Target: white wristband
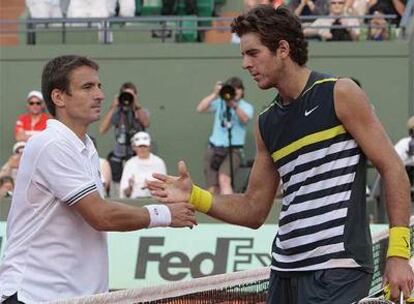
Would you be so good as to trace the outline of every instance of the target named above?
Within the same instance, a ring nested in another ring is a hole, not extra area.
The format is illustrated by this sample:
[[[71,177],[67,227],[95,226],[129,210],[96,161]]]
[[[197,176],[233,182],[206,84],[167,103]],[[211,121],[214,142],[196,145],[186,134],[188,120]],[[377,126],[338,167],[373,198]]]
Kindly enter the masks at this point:
[[[145,205],[144,207],[148,210],[150,217],[150,224],[149,222],[148,228],[157,227],[165,227],[170,225],[171,223],[171,213],[169,207],[165,205],[159,204],[155,204],[151,205]]]

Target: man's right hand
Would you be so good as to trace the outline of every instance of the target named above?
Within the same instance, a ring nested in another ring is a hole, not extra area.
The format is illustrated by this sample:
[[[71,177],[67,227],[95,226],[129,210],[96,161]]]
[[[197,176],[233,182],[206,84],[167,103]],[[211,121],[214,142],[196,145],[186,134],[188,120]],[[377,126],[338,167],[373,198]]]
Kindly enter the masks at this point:
[[[192,191],[193,183],[185,165],[184,161],[179,161],[178,166],[179,176],[163,175],[165,174],[154,173],[153,176],[156,180],[150,181],[149,179],[147,182],[148,189],[151,191],[152,196],[160,202],[169,203],[188,202]]]
[[[217,81],[213,89],[213,94],[216,96],[218,96],[221,89],[223,85],[222,81]]]
[[[193,228],[193,226],[197,225],[195,214],[194,206],[188,203],[176,203],[174,204],[169,204],[168,206],[170,210],[171,214],[171,222],[170,227],[186,227]]]
[[[119,99],[117,94],[114,98],[110,107],[113,109],[116,109],[117,108],[119,104]]]

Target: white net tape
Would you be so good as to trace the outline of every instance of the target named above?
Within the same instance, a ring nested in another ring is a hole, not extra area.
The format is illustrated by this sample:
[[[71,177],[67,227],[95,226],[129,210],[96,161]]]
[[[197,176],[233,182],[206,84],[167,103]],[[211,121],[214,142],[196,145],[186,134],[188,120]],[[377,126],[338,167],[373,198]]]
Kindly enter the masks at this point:
[[[119,291],[101,294],[68,300],[57,301],[52,303],[66,304],[83,303],[81,304],[94,303],[100,303],[104,304],[115,303],[121,304],[125,303],[153,301],[167,298],[171,298],[185,295],[190,293],[194,293],[212,290],[218,290],[235,285],[242,285],[268,279],[270,274],[270,267],[264,267],[257,269],[237,272],[233,273],[204,277],[188,281],[177,282],[173,284],[169,284],[133,289]]]

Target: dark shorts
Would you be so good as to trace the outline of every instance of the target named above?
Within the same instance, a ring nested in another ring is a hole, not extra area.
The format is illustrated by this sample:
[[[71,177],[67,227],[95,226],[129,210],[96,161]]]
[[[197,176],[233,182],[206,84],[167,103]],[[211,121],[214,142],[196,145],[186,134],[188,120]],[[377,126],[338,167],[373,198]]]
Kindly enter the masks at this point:
[[[207,187],[215,187],[219,186],[218,178],[218,174],[221,173],[225,174],[230,177],[230,158],[228,153],[219,163],[218,168],[212,168],[212,163],[214,155],[214,150],[210,145],[205,152],[204,159],[204,173],[206,181]],[[241,164],[241,150],[236,148],[237,149],[232,149],[233,153],[232,152],[233,174],[235,175]]]
[[[329,269],[306,272],[302,272],[299,274],[291,277],[280,275],[280,272],[272,271],[270,277],[267,304],[274,304],[349,304],[367,296],[371,285],[372,274],[366,272],[359,269],[346,268],[337,268],[335,269]]]

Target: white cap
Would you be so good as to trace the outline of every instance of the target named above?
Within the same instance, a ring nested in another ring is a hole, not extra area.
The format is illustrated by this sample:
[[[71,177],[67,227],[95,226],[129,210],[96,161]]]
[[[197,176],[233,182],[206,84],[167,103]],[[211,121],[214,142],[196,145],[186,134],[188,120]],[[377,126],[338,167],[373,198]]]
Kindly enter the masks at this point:
[[[33,97],[37,97],[38,99],[43,100],[43,96],[41,92],[36,90],[33,90],[29,92],[26,99],[28,100]]]
[[[407,127],[410,131],[410,129],[414,129],[414,116],[412,116],[408,119],[407,123]]]
[[[145,132],[142,131],[135,134],[134,135],[131,139],[131,142],[132,146],[150,146],[151,142],[151,140],[150,135],[146,132]]]
[[[25,147],[26,143],[27,142],[21,141],[17,142],[13,145],[12,151],[13,153],[17,153],[18,150]]]

